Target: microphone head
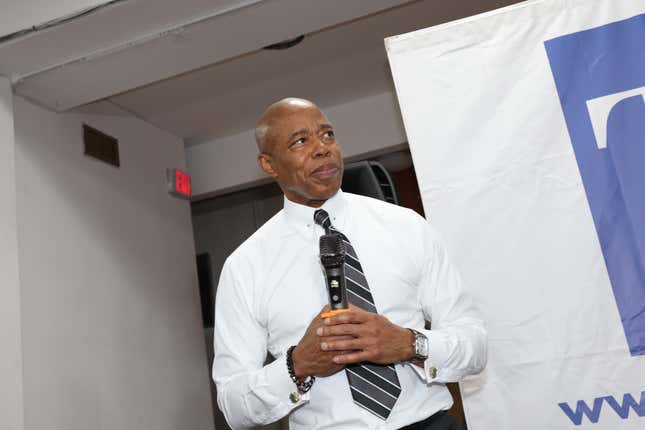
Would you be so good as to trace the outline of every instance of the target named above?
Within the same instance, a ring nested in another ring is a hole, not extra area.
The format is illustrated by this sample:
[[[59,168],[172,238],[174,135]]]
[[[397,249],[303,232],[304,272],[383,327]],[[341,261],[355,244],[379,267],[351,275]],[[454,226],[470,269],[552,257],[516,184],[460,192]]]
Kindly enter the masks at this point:
[[[319,242],[320,251],[321,255],[325,254],[326,255],[345,254],[345,250],[344,243],[340,234],[336,233],[328,233],[330,234],[325,234],[320,237]]]
[[[346,252],[344,243],[341,235],[337,233],[329,233],[321,236],[319,240],[319,245],[321,262],[325,266],[342,264]]]

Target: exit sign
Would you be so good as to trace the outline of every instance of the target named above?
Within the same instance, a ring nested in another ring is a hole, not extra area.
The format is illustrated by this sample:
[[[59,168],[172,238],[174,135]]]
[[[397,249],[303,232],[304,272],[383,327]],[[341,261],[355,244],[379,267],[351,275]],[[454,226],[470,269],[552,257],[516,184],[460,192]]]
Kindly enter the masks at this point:
[[[190,199],[191,195],[191,180],[190,176],[186,173],[178,169],[167,169],[167,182],[169,193],[176,196],[186,199]]]

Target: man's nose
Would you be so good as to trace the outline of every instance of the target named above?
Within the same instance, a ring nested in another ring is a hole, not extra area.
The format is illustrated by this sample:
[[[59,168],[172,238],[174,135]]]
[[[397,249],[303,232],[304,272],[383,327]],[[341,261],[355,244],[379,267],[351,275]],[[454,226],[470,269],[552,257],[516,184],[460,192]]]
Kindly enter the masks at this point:
[[[330,149],[328,144],[321,138],[316,138],[316,143],[314,149],[313,156],[317,158],[320,157],[324,157],[329,155],[330,153]]]

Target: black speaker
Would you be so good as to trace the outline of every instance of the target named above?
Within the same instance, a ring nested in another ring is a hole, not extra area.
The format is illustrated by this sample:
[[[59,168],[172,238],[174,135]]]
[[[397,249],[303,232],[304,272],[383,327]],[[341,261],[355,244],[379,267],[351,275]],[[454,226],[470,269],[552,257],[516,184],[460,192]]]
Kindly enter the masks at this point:
[[[342,187],[344,191],[376,198],[397,205],[399,204],[399,199],[392,179],[389,173],[381,164],[375,161],[358,161],[360,162],[348,163],[345,166]]]

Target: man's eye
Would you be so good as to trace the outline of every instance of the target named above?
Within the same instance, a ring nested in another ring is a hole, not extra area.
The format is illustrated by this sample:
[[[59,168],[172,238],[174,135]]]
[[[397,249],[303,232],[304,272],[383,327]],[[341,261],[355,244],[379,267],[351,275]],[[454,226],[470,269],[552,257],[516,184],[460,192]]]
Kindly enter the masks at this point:
[[[303,144],[304,144],[305,140],[305,138],[303,137],[292,142],[290,146],[298,145]]]
[[[331,138],[335,136],[334,131],[330,130],[329,130],[324,133],[325,138],[326,137]]]

